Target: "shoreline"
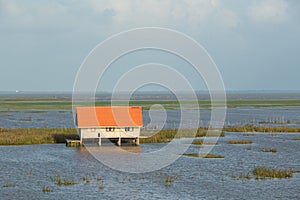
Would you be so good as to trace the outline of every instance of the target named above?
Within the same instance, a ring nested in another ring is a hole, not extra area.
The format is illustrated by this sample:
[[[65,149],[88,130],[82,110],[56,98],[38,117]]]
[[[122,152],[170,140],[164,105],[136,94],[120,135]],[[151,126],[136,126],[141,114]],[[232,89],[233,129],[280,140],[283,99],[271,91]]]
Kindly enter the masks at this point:
[[[210,137],[216,137],[218,136],[225,137],[225,132],[248,133],[270,133],[283,134],[300,133],[300,128],[294,127],[287,127],[283,126],[275,127],[263,126],[246,125],[242,126],[228,126],[223,128],[223,130],[219,130],[215,129],[208,133],[207,134],[208,127],[202,127],[198,128],[196,134],[194,129],[181,129],[179,133],[177,129],[161,130],[156,134],[150,137],[146,138],[140,138],[140,143],[166,143],[170,142],[174,138],[181,138]],[[19,145],[46,144],[54,144],[65,143],[67,139],[78,139],[77,128],[0,128],[0,146]],[[141,132],[141,136],[152,135],[150,134],[154,132],[144,130]]]
[[[0,111],[7,111],[30,110],[72,110],[72,101],[68,100],[60,100],[62,99],[55,100],[46,98],[44,99],[36,99],[32,98],[21,100],[23,99],[7,98],[0,98],[0,102],[1,106]],[[190,108],[194,108],[211,109],[211,100],[201,100],[197,101],[187,100],[179,103],[177,100],[167,99],[169,100],[138,100],[130,101],[130,105],[142,106],[144,110],[150,110],[151,105],[158,104],[162,105],[166,109]],[[300,101],[297,99],[268,99],[264,100],[260,99],[252,100],[227,100],[226,104],[227,108],[248,107],[258,108],[285,107],[300,107]],[[95,104],[97,106],[104,106],[111,105],[112,101],[105,100],[103,101],[96,101]],[[129,102],[120,100],[114,104],[122,106],[123,105],[128,105]],[[224,105],[220,105],[221,108]]]

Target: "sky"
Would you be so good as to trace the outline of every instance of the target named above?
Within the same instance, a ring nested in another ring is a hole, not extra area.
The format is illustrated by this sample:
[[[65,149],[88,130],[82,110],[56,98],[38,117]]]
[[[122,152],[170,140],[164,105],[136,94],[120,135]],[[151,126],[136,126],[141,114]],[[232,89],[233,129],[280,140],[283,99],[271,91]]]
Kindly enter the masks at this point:
[[[183,33],[193,38],[205,48],[218,67],[227,90],[300,90],[300,1],[296,0],[166,0],[121,0],[117,1],[95,0],[45,0],[41,1],[31,0],[0,0],[0,91],[72,91],[77,72],[85,58],[94,47],[112,35],[134,28],[147,27],[160,27],[172,29]],[[165,60],[171,59],[167,64],[176,65],[186,71],[187,65],[167,55],[147,51],[119,62],[120,66],[116,66],[112,74],[119,72],[118,68],[122,65],[133,65],[132,60],[139,59],[139,64],[153,61],[147,57]],[[194,88],[198,90],[205,89],[205,84],[200,83],[187,72],[186,77],[190,79]],[[102,90],[110,90],[113,83],[107,77]]]

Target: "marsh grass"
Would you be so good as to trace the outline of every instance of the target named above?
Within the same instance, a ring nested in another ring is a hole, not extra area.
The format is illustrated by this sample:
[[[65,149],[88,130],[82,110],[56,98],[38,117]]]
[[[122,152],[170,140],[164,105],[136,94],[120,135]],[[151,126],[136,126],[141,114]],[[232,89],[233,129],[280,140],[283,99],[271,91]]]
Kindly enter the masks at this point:
[[[232,177],[234,179],[245,179],[250,180],[252,178],[249,172],[247,173],[241,173],[237,175],[233,174]]]
[[[175,129],[171,129],[161,130],[157,133],[147,138],[141,138],[140,141],[142,143],[167,143],[171,141],[172,139],[177,138],[184,138],[203,137],[218,137],[216,136],[224,137],[225,133],[218,130],[211,131],[207,132],[208,128],[209,127],[201,127],[197,129],[179,129],[181,130]],[[147,130],[142,130],[141,135],[147,136],[148,134],[152,132]]]
[[[44,193],[52,192],[52,188],[48,186],[43,186],[42,191]]]
[[[34,110],[32,111],[41,110],[51,110],[49,109],[61,110],[72,109],[72,100],[68,97],[62,97],[64,98],[56,97],[52,97],[19,97],[9,98],[5,97],[0,99],[0,103],[2,106],[2,110]],[[174,109],[179,108],[183,106],[188,108],[195,107],[190,105],[199,105],[200,108],[211,108],[211,101],[207,100],[193,101],[188,101],[180,102],[176,100],[134,100],[130,101],[130,105],[138,105],[143,106],[143,110],[147,110],[154,104],[159,104],[163,105],[165,109]],[[282,99],[284,100],[231,100],[227,101],[227,107],[231,108],[235,107],[252,106],[257,107],[296,106],[300,106],[299,100],[288,100]],[[111,105],[111,101],[98,101],[94,103],[98,106],[99,105]],[[121,101],[117,103],[120,105],[126,105],[129,103],[126,101]],[[182,105],[178,104],[181,103]]]
[[[249,125],[246,125],[242,126],[232,126],[224,127],[223,129],[224,131],[233,132],[272,132],[270,133],[275,132],[279,133],[286,132],[300,132],[300,128],[296,127],[292,127],[276,126],[261,126]]]
[[[98,188],[99,190],[103,190],[104,188],[104,186],[103,185],[99,185]]]
[[[203,140],[196,139],[192,141],[192,144],[197,145],[202,145],[203,144]]]
[[[81,180],[87,183],[90,183],[90,178],[86,177],[88,176],[84,176],[79,180]]]
[[[179,177],[177,176],[165,176],[165,184],[163,185],[167,186],[171,186],[171,184]]]
[[[292,140],[300,140],[300,137],[295,137],[297,138],[293,138]]]
[[[49,144],[58,143],[64,143],[66,139],[77,139],[78,137],[77,130],[73,128],[19,128],[0,128],[0,145],[17,145],[38,144],[42,144],[51,143]]]
[[[252,140],[230,140],[226,142],[228,143],[226,144],[252,144]]]
[[[144,175],[140,175],[139,178],[141,179],[145,179],[145,176]]]
[[[3,188],[14,187],[16,186],[16,184],[11,182],[9,182],[2,185]]]
[[[205,154],[207,155],[203,154],[194,153],[192,154],[184,154],[182,155],[191,157],[204,158],[224,158],[224,156],[213,154]]]
[[[54,178],[55,185],[56,184],[59,186],[67,186],[74,185],[77,183],[72,179],[62,179],[60,175],[56,175]]]
[[[260,152],[269,152],[276,153],[277,151],[277,149],[275,148],[264,148],[260,149]]]
[[[255,179],[259,179],[276,178],[280,178],[278,179],[285,178],[291,178],[293,175],[293,170],[287,169],[278,169],[267,167],[256,167],[253,169],[253,173],[255,177]]]
[[[170,183],[174,182],[174,181],[176,177],[174,176],[167,176],[166,175],[165,180],[166,183]]]
[[[65,143],[66,139],[78,139],[77,129],[73,128],[0,128],[0,145],[18,145],[41,144]],[[170,142],[177,134],[178,130],[162,130],[155,135],[148,138],[141,138],[140,141],[142,143],[163,143]],[[193,132],[195,133],[195,130],[193,131],[190,129],[184,129],[180,131],[180,137],[191,137]],[[203,136],[203,129],[199,128],[196,133],[196,137]]]

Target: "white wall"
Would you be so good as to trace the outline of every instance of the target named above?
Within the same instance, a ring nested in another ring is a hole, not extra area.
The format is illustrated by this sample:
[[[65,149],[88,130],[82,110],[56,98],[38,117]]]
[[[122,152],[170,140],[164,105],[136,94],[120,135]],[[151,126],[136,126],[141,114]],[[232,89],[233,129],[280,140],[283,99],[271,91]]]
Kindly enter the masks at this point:
[[[139,137],[140,133],[140,127],[132,127],[133,129],[134,130],[125,132],[125,127],[123,128],[115,128],[114,131],[107,131],[106,128],[80,128],[79,133],[80,137],[83,138],[98,138],[98,134],[100,133],[101,137],[104,138],[120,138],[118,137],[125,138],[134,138]]]

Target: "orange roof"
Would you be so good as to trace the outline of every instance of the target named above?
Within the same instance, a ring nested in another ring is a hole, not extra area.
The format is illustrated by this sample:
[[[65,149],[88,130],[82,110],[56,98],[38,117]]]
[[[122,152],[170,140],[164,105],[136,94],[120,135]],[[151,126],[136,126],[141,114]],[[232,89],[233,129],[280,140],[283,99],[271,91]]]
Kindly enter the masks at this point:
[[[98,106],[94,107],[76,107],[77,120],[77,124],[79,128],[86,127],[105,127],[109,126],[114,127],[141,126],[143,126],[142,115],[142,107],[140,106]]]

